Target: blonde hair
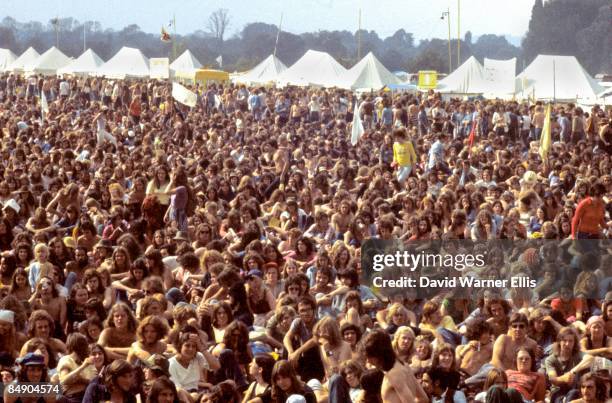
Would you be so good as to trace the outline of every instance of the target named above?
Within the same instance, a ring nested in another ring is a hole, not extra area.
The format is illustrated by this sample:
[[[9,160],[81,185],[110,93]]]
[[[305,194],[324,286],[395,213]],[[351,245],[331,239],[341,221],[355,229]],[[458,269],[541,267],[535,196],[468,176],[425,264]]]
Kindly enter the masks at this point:
[[[411,356],[415,349],[415,336],[414,331],[410,327],[406,326],[400,326],[396,331],[393,338],[392,342],[392,346],[397,355],[398,352],[398,347],[399,339],[403,336],[407,334],[411,336],[413,341],[412,341],[409,353]]]
[[[49,249],[47,245],[42,243],[39,243],[35,245],[34,250],[35,259],[38,259],[39,256],[42,251],[45,251],[48,258],[49,254]]]

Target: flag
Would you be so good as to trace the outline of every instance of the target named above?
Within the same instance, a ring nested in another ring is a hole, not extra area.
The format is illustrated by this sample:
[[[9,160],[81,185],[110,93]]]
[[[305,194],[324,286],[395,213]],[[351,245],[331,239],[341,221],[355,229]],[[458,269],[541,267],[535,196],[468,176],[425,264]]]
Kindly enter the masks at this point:
[[[354,146],[357,144],[360,138],[364,134],[364,129],[359,112],[359,107],[357,103],[355,105],[354,114],[352,124],[351,144]]]
[[[469,135],[468,142],[469,140],[468,151],[471,151],[475,138],[476,130],[478,125],[478,121],[476,121],[472,126],[472,127]]]
[[[44,124],[45,115],[49,112],[49,108],[47,100],[44,91],[41,91],[41,122]]]
[[[546,163],[548,154],[551,144],[551,104],[548,104],[547,106],[545,119],[539,146],[539,153],[544,163]]]
[[[162,26],[161,31],[161,38],[160,36],[161,41],[166,42],[167,42],[171,41],[171,37],[169,33],[168,33],[164,27],[165,26]]]
[[[222,55],[220,55],[215,59],[217,63],[218,63],[220,68],[222,68],[222,64],[223,58],[222,60]]]
[[[190,107],[195,107],[197,100],[197,95],[182,85],[177,83],[172,83],[172,95],[174,99],[180,103]]]

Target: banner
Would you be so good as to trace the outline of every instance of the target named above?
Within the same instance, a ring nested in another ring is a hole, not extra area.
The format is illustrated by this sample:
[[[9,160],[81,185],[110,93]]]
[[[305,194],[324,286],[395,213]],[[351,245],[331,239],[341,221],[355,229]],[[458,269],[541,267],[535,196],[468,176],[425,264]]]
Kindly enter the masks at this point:
[[[197,102],[197,96],[196,94],[180,84],[176,83],[173,83],[172,88],[172,95],[175,100],[180,103],[190,107],[195,107]]]
[[[356,103],[353,117],[352,126],[351,145],[355,146],[364,132],[364,128],[360,117],[358,104]]]
[[[150,58],[150,78],[157,79],[165,79],[169,78],[169,58]]]
[[[516,62],[516,57],[508,60],[497,60],[485,58],[484,61],[484,84],[483,93],[501,97],[505,95],[514,94],[515,90]]]
[[[418,89],[435,89],[437,86],[437,71],[418,71]]]
[[[551,105],[550,102],[547,106],[544,124],[540,141],[539,149],[539,153],[541,157],[543,162],[547,163],[547,158],[548,154],[551,144]]]

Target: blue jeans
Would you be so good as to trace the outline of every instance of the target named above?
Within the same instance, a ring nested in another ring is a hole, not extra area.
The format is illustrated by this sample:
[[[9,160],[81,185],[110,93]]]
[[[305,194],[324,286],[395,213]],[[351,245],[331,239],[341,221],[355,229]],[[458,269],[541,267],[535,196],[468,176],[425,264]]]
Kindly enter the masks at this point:
[[[410,174],[412,170],[412,166],[410,165],[406,165],[408,166],[403,166],[399,167],[397,174],[397,179],[400,184],[401,184],[407,179]]]

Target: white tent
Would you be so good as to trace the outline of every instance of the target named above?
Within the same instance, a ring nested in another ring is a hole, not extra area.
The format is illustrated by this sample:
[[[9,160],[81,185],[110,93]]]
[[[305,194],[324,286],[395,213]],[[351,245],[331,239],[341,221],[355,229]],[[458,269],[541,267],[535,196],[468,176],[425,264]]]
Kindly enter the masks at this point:
[[[354,90],[378,90],[388,85],[397,85],[401,83],[401,80],[387,69],[375,56],[371,51],[366,56],[348,71],[348,80],[350,84],[350,88]]]
[[[32,65],[28,66],[29,65],[24,66],[24,70],[27,72],[46,75],[56,75],[58,69],[67,66],[73,60],[67,56],[54,46],[41,55]]]
[[[8,69],[11,64],[15,61],[17,57],[16,56],[11,50],[7,49],[0,48],[0,71],[4,71]]]
[[[575,56],[564,56],[538,55],[534,60],[516,79],[516,94],[525,98],[533,98],[543,100],[555,100],[573,101],[595,99],[604,89],[589,74],[580,64]]]
[[[91,75],[95,73],[104,62],[92,49],[88,49],[76,59],[74,60],[66,66],[57,70],[57,74],[86,75]]]
[[[9,66],[7,70],[16,71],[22,71],[26,68],[33,65],[40,56],[40,55],[34,48],[30,47],[22,54]]]
[[[512,58],[508,60],[499,60],[484,58],[484,72],[482,93],[485,97],[492,98],[496,98],[509,99],[513,97],[515,92],[516,66],[516,58]]]
[[[274,55],[270,55],[256,66],[243,74],[237,75],[235,79],[232,80],[235,82],[249,84],[266,84],[275,81],[279,75],[283,73],[287,68],[283,62]]]
[[[123,47],[108,61],[99,68],[96,74],[100,76],[104,76],[109,78],[122,79],[130,77],[139,78],[149,77],[149,59],[138,49],[126,47]]]
[[[473,55],[468,60],[446,77],[440,81],[439,81],[437,90],[442,93],[461,94],[478,94],[483,92],[482,89],[484,85],[484,68]]]
[[[202,65],[192,53],[188,49],[175,60],[170,64],[170,72],[171,76],[178,73],[180,75],[188,74],[192,74],[198,69],[202,67]]]
[[[298,61],[278,76],[277,81],[280,85],[315,86],[330,87],[349,88],[347,77],[348,71],[341,65],[328,53],[312,50],[308,50]]]

